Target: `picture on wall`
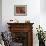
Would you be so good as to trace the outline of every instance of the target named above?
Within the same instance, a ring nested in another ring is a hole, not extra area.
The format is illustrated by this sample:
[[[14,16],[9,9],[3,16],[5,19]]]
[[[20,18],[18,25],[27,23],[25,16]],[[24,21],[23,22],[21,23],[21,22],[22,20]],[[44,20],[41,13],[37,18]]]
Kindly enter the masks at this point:
[[[17,16],[26,16],[27,14],[27,5],[15,5],[14,8],[14,15]]]

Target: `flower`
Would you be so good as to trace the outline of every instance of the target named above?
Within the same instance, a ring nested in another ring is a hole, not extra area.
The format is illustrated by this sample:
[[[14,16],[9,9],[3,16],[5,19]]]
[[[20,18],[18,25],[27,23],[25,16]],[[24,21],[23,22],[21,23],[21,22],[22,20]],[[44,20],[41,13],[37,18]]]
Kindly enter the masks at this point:
[[[45,37],[42,27],[41,28],[39,24],[39,28],[35,28],[37,29],[37,32],[36,37],[38,34],[38,40],[42,40],[45,41]]]

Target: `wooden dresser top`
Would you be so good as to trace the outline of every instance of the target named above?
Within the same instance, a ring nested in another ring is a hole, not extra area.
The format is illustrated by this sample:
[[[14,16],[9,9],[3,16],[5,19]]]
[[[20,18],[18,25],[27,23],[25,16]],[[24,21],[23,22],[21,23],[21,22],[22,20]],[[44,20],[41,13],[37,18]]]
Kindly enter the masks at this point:
[[[7,23],[8,25],[12,25],[17,24],[18,25],[29,24],[33,25],[35,23]]]

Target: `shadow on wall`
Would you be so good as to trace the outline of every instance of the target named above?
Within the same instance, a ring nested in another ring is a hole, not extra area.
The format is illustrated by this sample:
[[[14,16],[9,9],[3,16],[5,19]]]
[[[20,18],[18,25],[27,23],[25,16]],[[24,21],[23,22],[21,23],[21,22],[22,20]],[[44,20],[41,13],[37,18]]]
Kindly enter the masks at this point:
[[[46,0],[40,0],[40,11],[44,13],[46,13]]]
[[[0,31],[2,31],[2,0],[0,0]]]

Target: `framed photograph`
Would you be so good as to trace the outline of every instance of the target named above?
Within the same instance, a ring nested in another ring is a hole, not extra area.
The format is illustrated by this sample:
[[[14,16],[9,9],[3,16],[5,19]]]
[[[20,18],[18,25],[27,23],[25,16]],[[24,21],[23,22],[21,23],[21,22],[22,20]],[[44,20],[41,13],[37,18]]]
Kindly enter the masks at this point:
[[[26,16],[27,14],[27,5],[14,5],[14,16]]]

